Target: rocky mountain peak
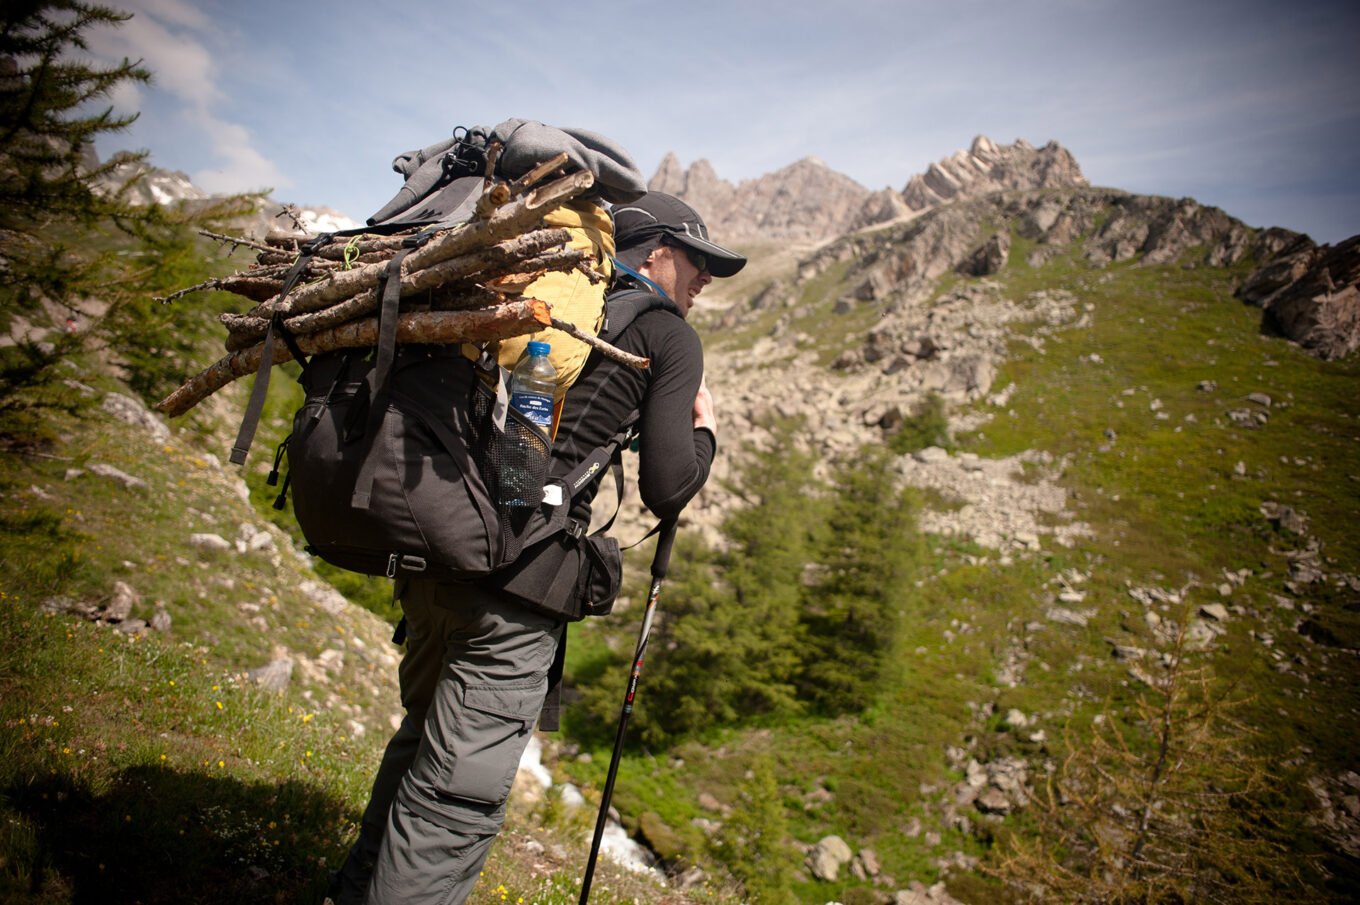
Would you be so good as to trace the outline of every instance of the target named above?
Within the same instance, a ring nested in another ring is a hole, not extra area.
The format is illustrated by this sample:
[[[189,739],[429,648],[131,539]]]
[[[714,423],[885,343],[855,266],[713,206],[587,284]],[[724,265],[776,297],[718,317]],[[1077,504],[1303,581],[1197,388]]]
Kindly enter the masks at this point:
[[[649,183],[651,189],[676,195],[700,210],[717,241],[769,240],[818,241],[854,228],[863,205],[872,193],[854,180],[830,168],[825,162],[811,155],[756,179],[743,180],[737,186],[721,178],[707,160],[700,159],[684,170],[674,154],[667,154]]]
[[[95,184],[96,190],[111,194],[125,190],[127,200],[133,204],[147,204],[201,206],[222,199],[200,188],[184,172],[167,170],[145,163],[120,166]],[[275,230],[314,234],[353,228],[361,225],[345,214],[330,207],[287,205],[268,200],[254,212],[236,223],[236,228],[249,234],[261,236]],[[91,169],[99,164],[98,158],[91,149],[84,164]]]
[[[984,135],[976,136],[969,147],[930,165],[925,173],[912,176],[902,193],[887,188],[874,192],[810,155],[771,173],[735,185],[721,178],[707,160],[700,159],[686,169],[673,152],[665,155],[648,186],[681,197],[701,212],[718,241],[777,241],[818,242],[863,228],[909,217],[933,207],[1002,190],[1084,186],[1088,184],[1072,154],[1053,140],[1038,149],[1021,138],[1009,145],[999,145]]]
[[[947,203],[996,191],[1024,189],[1082,186],[1089,185],[1072,154],[1053,140],[1038,149],[1021,138],[1009,145],[997,145],[985,135],[975,137],[969,149],[956,151],[953,155],[931,164],[925,173],[912,176],[901,193],[911,211],[921,211]]]

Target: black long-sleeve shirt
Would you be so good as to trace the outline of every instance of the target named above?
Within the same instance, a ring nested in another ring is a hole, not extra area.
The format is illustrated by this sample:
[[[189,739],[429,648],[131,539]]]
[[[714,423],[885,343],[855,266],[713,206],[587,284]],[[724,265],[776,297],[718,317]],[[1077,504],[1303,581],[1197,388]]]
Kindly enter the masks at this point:
[[[554,475],[563,477],[592,451],[610,439],[634,410],[640,411],[639,490],[643,502],[659,519],[677,515],[706,482],[717,444],[710,430],[693,428],[693,406],[703,375],[703,349],[696,331],[672,309],[660,308],[643,312],[612,342],[622,350],[650,359],[650,369],[638,370],[593,352],[565,398],[554,446]],[[581,493],[571,515],[586,522],[597,487]]]

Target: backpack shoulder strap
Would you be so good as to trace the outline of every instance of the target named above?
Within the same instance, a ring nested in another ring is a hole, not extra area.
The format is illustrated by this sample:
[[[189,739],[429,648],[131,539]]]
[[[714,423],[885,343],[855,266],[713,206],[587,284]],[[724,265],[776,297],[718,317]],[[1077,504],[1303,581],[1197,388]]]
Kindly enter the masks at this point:
[[[615,341],[638,316],[652,310],[659,309],[668,310],[679,316],[679,310],[670,300],[656,293],[642,289],[626,288],[609,294],[605,301],[605,320],[599,335],[600,339],[611,342]]]

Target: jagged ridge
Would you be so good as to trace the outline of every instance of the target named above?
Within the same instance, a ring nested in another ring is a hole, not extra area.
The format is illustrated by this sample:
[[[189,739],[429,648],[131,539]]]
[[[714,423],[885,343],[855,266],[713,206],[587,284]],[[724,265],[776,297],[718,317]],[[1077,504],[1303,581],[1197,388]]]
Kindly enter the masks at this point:
[[[707,160],[699,160],[686,170],[673,153],[667,154],[649,184],[652,189],[679,196],[701,210],[715,235],[726,241],[757,240],[820,241],[855,230],[904,218],[942,204],[1004,190],[1086,186],[1087,182],[1072,154],[1053,140],[1038,149],[1021,139],[1010,145],[997,145],[985,136],[976,137],[968,151],[960,150],[910,178],[902,193],[889,188],[872,191],[810,156],[760,178],[745,180],[735,186],[719,177]]]

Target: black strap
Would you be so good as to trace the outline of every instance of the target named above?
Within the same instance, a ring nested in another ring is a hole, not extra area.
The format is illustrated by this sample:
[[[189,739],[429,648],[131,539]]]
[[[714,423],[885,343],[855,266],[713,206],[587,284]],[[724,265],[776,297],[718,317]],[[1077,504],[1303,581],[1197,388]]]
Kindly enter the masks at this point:
[[[564,625],[560,631],[560,636],[553,662],[547,672],[548,691],[541,709],[538,728],[543,731],[559,731],[562,706],[561,702],[567,640],[567,632]]]
[[[391,385],[390,378],[396,350],[396,330],[400,297],[400,267],[403,260],[415,247],[411,246],[400,249],[389,262],[384,272],[379,319],[379,332],[376,361],[366,378],[366,396],[368,400],[368,409],[364,440],[365,450],[354,488],[351,503],[353,509],[368,510],[379,459],[376,450],[375,441],[386,412]]]
[[[271,319],[266,331],[260,360],[250,398],[237,437],[228,458],[232,464],[243,465],[253,441],[263,410],[273,366],[274,340],[276,333],[281,335],[295,357],[305,365],[301,351],[283,325],[281,316],[276,313]],[[322,247],[331,241],[332,235],[323,235],[302,247],[297,259],[285,276],[275,304],[276,310],[298,282],[314,254]]]
[[[630,288],[611,292],[606,298],[605,319],[599,334],[600,339],[610,342],[615,342],[621,333],[640,315],[655,309],[664,309],[681,316],[676,306],[668,299],[651,291]]]

